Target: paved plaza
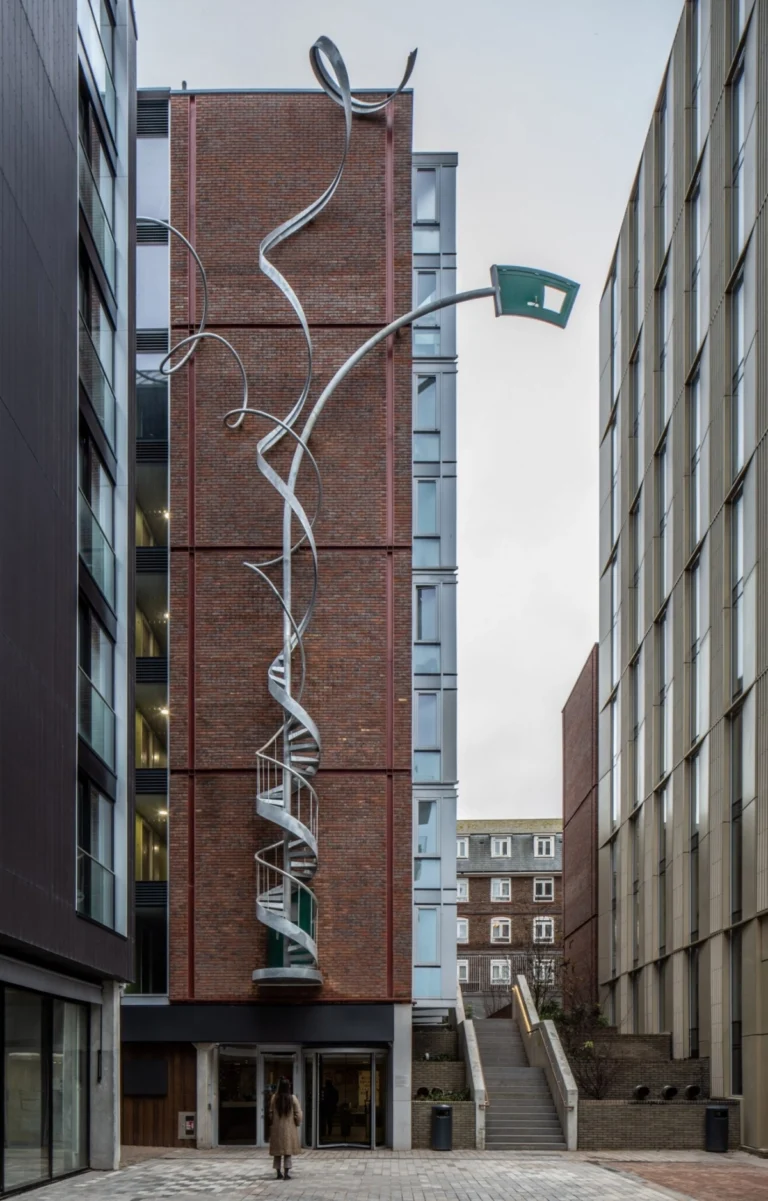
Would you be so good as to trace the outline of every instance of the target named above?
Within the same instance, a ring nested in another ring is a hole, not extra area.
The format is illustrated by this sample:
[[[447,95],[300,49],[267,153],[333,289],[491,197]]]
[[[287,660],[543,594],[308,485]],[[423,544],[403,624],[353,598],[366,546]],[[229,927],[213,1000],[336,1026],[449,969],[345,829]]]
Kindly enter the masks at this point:
[[[657,1201],[694,1198],[698,1201],[761,1201],[768,1198],[768,1166],[745,1155],[719,1157],[680,1153],[629,1157],[555,1154],[452,1152],[308,1152],[295,1159],[293,1180],[277,1182],[267,1154],[250,1151],[202,1152],[157,1150],[154,1158],[128,1151],[125,1166],[117,1173],[88,1173],[29,1193],[42,1201],[189,1201],[206,1196],[238,1201],[254,1198],[299,1201]],[[680,1191],[699,1186],[707,1191]]]

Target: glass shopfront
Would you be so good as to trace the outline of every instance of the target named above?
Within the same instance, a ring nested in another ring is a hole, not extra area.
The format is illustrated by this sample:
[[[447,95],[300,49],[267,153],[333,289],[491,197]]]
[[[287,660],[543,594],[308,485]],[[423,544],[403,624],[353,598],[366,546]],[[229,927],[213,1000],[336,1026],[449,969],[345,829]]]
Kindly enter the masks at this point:
[[[12,987],[0,985],[0,1035],[2,1039],[0,1066],[2,1156],[0,1160],[0,1192],[10,1192],[86,1168],[88,1156],[88,1006]]]
[[[387,1144],[387,1051],[347,1048],[310,1051],[289,1048],[223,1047],[219,1051],[219,1145],[268,1146],[270,1130],[270,1100],[281,1078],[287,1078],[305,1113],[301,1134],[303,1146],[377,1148]]]

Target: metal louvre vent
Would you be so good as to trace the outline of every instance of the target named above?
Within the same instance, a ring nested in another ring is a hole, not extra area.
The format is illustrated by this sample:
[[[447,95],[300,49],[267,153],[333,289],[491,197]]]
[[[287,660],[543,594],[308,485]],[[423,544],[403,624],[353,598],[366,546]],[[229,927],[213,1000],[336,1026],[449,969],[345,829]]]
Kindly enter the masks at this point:
[[[137,136],[152,137],[169,137],[169,102],[167,98],[148,97],[139,94],[137,100]]]
[[[136,450],[136,461],[139,463],[167,463],[169,460],[169,446],[168,441],[155,441],[143,440],[137,441]]]
[[[136,547],[136,572],[166,573],[168,569],[168,546],[154,546],[152,547]]]
[[[168,787],[167,768],[137,768],[135,772],[135,792],[140,795],[167,795]]]
[[[164,656],[157,656],[153,657],[136,657],[136,683],[168,683],[168,659]]]
[[[169,230],[160,223],[143,221],[137,224],[137,245],[163,245],[168,244],[169,238]]]
[[[137,330],[136,341],[137,354],[166,354],[169,349],[169,332],[167,328],[145,329]]]
[[[158,907],[166,907],[168,899],[168,885],[166,881],[135,881],[135,903],[137,908]]]

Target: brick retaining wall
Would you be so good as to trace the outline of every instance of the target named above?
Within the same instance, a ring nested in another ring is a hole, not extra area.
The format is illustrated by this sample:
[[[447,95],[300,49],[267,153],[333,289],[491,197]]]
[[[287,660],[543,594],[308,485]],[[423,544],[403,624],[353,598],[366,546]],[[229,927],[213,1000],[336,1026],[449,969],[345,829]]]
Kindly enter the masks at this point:
[[[431,1028],[427,1027],[421,1028],[416,1027],[413,1031],[413,1057],[414,1061],[423,1059],[426,1052],[432,1055],[450,1055],[453,1060],[460,1060],[457,1031],[439,1027]]]
[[[412,1066],[412,1085],[413,1095],[421,1086],[429,1089],[438,1088],[444,1091],[456,1092],[466,1088],[466,1070],[465,1065],[462,1061],[456,1062],[451,1061],[435,1062],[415,1061]]]
[[[706,1102],[632,1102],[616,1100],[593,1101],[580,1099],[578,1118],[578,1150],[704,1150]],[[729,1107],[729,1149],[738,1148],[740,1144],[740,1103],[736,1101],[716,1102]]]
[[[473,1101],[455,1102],[450,1105],[453,1111],[453,1146],[454,1150],[475,1149],[475,1106]],[[412,1102],[412,1149],[428,1149],[431,1144],[431,1102]]]
[[[634,1086],[642,1084],[650,1088],[650,1100],[660,1099],[661,1088],[668,1084],[675,1086],[681,1095],[686,1086],[694,1084],[701,1088],[700,1098],[708,1098],[710,1089],[709,1059],[703,1058],[695,1060],[672,1060],[664,1062],[654,1060],[633,1062],[621,1061],[607,1093],[604,1099],[631,1100]]]

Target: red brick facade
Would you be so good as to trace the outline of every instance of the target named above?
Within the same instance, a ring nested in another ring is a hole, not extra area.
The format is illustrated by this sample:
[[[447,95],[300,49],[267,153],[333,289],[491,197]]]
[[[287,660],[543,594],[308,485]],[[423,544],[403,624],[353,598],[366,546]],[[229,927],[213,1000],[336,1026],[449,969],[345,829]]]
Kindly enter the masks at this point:
[[[324,504],[315,532],[319,551],[319,600],[307,638],[307,682],[303,703],[318,723],[323,741],[319,792],[318,949],[324,984],[313,1000],[411,1000],[411,338],[407,332],[366,359],[335,394],[311,439],[323,478]],[[223,427],[222,416],[241,401],[235,364],[223,349],[207,341],[171,388],[170,893],[170,999],[235,1002],[259,999],[250,972],[266,965],[266,931],[255,918],[255,850],[275,838],[275,828],[255,817],[255,751],[280,722],[280,710],[267,694],[267,667],[281,647],[281,617],[275,599],[243,562],[265,560],[280,547],[282,505],[255,465],[255,443],[268,426],[257,418],[235,433]],[[286,416],[305,378],[306,352],[292,309],[258,268],[258,245],[263,235],[319,195],[333,178],[343,145],[342,110],[320,94],[201,94],[171,98],[172,222],[194,243],[207,269],[209,289],[208,327],[233,342],[248,371],[250,405]],[[312,328],[315,357],[314,395],[357,345],[411,302],[411,97],[404,94],[382,116],[356,120],[344,178],[327,211],[272,256],[299,296]],[[192,329],[191,300],[200,312],[201,287],[189,278],[187,254],[174,245],[172,256],[172,335],[177,340]],[[294,574],[295,593],[306,596],[309,563],[298,554]],[[283,475],[292,450],[286,439],[270,459]],[[313,480],[308,470],[303,498],[310,512],[314,506]],[[387,449],[388,403],[395,442]],[[394,203],[386,205],[388,170]]]
[[[585,998],[597,1002],[597,886],[598,682],[598,647],[595,645],[563,710],[563,913],[565,954],[578,980],[578,990]]]
[[[457,904],[457,919],[469,919],[469,942],[457,944],[457,954],[460,959],[465,952],[491,951],[498,948],[501,952],[530,950],[533,942],[533,924],[536,917],[550,917],[554,919],[554,943],[541,945],[543,950],[548,946],[561,950],[563,933],[562,924],[562,883],[560,874],[543,870],[535,876],[510,875],[498,872],[499,879],[511,879],[511,901],[491,901],[491,875],[465,877],[469,886],[469,901]],[[491,922],[498,918],[511,918],[511,943],[491,942]],[[554,879],[554,900],[550,902],[534,900],[534,879]]]

